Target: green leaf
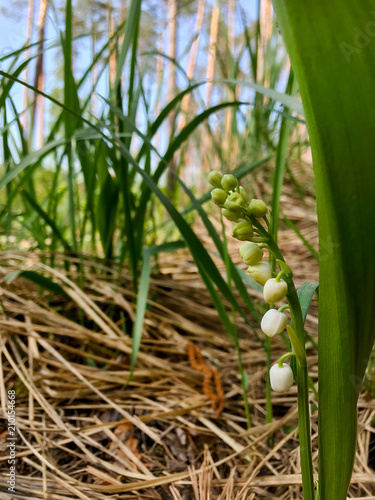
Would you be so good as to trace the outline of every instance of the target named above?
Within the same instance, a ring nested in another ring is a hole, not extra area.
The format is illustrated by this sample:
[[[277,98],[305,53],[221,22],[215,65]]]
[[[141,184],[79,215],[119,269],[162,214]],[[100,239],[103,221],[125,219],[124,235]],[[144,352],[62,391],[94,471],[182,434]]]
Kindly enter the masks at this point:
[[[272,215],[270,227],[270,232],[274,240],[277,242],[277,237],[279,222],[280,200],[282,187],[284,179],[284,175],[289,139],[293,126],[293,122],[284,116],[281,121],[274,172],[272,198],[272,208],[271,206]],[[292,68],[290,71],[286,91],[292,95],[296,93],[297,87],[297,83]],[[284,108],[287,114],[289,112],[288,108]]]
[[[36,272],[32,271],[16,271],[5,276],[2,281],[9,283],[18,278],[21,277],[29,280],[43,288],[53,293],[63,295],[69,297],[64,290],[60,285],[56,283],[52,280]]]
[[[317,290],[319,286],[319,282],[305,282],[298,288],[297,293],[302,311],[303,321],[305,322],[309,307],[314,294]]]
[[[284,223],[296,233],[296,234],[301,240],[305,246],[314,258],[318,261],[319,261],[319,255],[318,253],[309,242],[302,234],[299,230],[297,226],[284,214],[283,215]]]
[[[124,35],[121,49],[117,63],[116,77],[113,90],[115,96],[120,82],[122,73],[128,51],[133,42],[136,36],[136,32],[138,23],[137,19],[139,18],[141,7],[141,0],[131,0],[130,6],[128,10],[127,15],[126,22],[124,28]]]
[[[132,348],[129,377],[127,384],[132,376],[134,371],[139,350],[141,342],[145,314],[146,310],[148,293],[151,273],[151,253],[146,250],[143,253],[143,260],[141,274],[139,283],[136,307],[136,315],[133,327],[132,338]]]
[[[98,199],[96,211],[98,228],[103,248],[104,254],[107,259],[112,258],[112,253],[113,237],[116,226],[116,217],[118,205],[119,194],[119,190],[117,182],[115,182],[107,170],[106,177],[102,185]]]
[[[131,380],[136,364],[141,342],[144,320],[147,304],[148,295],[151,272],[151,256],[164,252],[171,252],[185,247],[185,243],[182,241],[176,241],[150,247],[143,250],[143,260],[141,274],[139,283],[136,307],[136,314],[132,334],[132,351],[131,356],[130,371],[127,383]]]
[[[199,214],[202,220],[220,255],[224,262],[228,261],[228,268],[235,284],[248,309],[252,314],[255,320],[259,322],[260,317],[246,288],[236,266],[235,267],[229,255],[227,254],[226,247],[221,240],[209,218],[199,202],[188,188],[178,176],[176,176],[179,183],[189,198],[192,204]],[[239,304],[237,309],[240,309]]]
[[[304,115],[304,111],[302,103],[296,98],[290,95],[282,93],[270,88],[267,88],[261,85],[242,80],[230,79],[221,79],[219,80],[214,80],[214,83],[232,83],[237,85],[251,88],[258,93],[268,97],[274,100],[282,103],[287,108],[301,115]]]
[[[375,44],[372,39],[375,5],[373,0],[354,2],[350,0],[274,0],[275,9],[298,82],[310,136],[314,165],[320,247],[319,314],[319,487],[321,500],[345,500],[352,472],[356,446],[357,428],[357,399],[375,336],[375,267],[374,263],[375,247],[374,216],[375,212],[375,170],[372,163],[375,153],[375,116],[373,112],[375,101],[373,68],[375,64]]]
[[[58,147],[66,144],[70,140],[62,139],[58,139],[60,140],[55,140],[46,144],[41,148],[39,150],[35,151],[24,157],[23,157],[21,161],[7,172],[0,180],[0,189],[1,189],[14,179],[18,175],[29,166],[34,164],[42,159],[52,152]]]
[[[72,249],[55,223],[48,215],[31,195],[27,191],[23,190],[21,193],[22,195],[32,207],[52,230],[55,235],[61,242],[65,250],[71,251]]]
[[[304,346],[301,344],[296,334],[293,329],[290,325],[287,325],[287,330],[291,343],[292,348],[295,355],[299,363],[302,367],[306,367],[306,358]]]

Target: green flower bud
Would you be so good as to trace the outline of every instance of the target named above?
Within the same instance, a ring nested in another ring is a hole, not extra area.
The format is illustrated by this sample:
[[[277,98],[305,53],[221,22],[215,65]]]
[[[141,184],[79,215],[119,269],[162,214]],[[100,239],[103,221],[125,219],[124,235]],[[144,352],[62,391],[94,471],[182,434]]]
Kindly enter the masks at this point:
[[[216,188],[211,191],[211,196],[212,200],[215,204],[220,206],[224,204],[227,198],[227,194],[224,190],[219,188]]]
[[[271,266],[267,263],[263,263],[261,262],[257,264],[249,266],[248,271],[251,275],[253,279],[259,283],[259,284],[264,285],[268,280],[272,278],[272,270]]]
[[[288,291],[288,287],[287,283],[283,280],[277,281],[276,278],[271,278],[265,283],[263,291],[264,300],[268,303],[273,303],[284,299]]]
[[[250,265],[248,266],[258,264],[258,262],[262,259],[263,255],[263,251],[262,250],[256,243],[252,242],[245,242],[240,248],[239,252],[241,257],[245,264]]]
[[[221,184],[222,188],[228,191],[226,192],[235,190],[238,186],[238,180],[231,174],[226,174],[222,177]]]
[[[225,208],[232,211],[237,211],[241,210],[241,207],[244,203],[242,198],[240,194],[235,192],[230,195],[227,199],[224,205]]]
[[[252,199],[250,205],[250,211],[254,216],[258,218],[263,217],[267,214],[268,210],[268,209],[265,203],[261,200],[256,199]]]
[[[253,235],[253,229],[251,223],[245,220],[239,222],[233,227],[232,234],[233,237],[240,240],[241,241],[245,241],[250,239]]]
[[[223,208],[222,211],[222,215],[228,219],[229,220],[235,222],[237,222],[241,216],[241,212],[239,211],[232,211],[225,208]]]
[[[244,201],[245,204],[248,204],[248,196],[246,191],[241,185],[239,188],[239,192],[241,196]]]
[[[208,181],[212,186],[216,188],[220,188],[222,187],[221,185],[222,175],[217,171],[211,171],[208,175]]]

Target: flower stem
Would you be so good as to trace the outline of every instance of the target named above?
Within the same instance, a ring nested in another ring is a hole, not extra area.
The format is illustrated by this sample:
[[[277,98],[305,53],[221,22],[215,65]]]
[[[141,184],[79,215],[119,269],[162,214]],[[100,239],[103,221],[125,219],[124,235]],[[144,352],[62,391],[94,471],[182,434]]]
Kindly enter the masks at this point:
[[[288,358],[296,355],[292,352],[289,352],[285,354],[279,359],[278,364],[279,368],[282,368],[283,364],[283,361]]]
[[[306,362],[303,366],[296,362],[296,374],[298,393],[298,415],[300,446],[303,495],[304,500],[314,500],[314,485],[312,459],[310,425],[309,397],[308,386],[308,375]],[[306,360],[304,330],[304,325],[301,308],[296,289],[292,278],[286,278],[288,289],[287,298],[291,314],[293,327],[300,342],[303,349],[303,354]],[[260,223],[252,216],[251,221],[256,228],[259,235],[263,237],[268,237],[268,245],[275,258],[285,263],[285,261],[277,244]]]

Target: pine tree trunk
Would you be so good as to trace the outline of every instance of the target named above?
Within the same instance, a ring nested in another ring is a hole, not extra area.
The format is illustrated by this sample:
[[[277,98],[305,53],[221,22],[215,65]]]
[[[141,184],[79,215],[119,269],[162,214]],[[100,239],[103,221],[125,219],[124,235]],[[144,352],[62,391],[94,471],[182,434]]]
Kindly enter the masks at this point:
[[[227,162],[230,168],[232,167],[233,158],[235,153],[235,148],[233,148],[232,127],[232,122],[235,111],[231,108],[225,109],[225,121],[224,148],[224,153],[226,154]],[[234,50],[235,46],[234,33],[234,25],[235,7],[236,5],[235,0],[229,0],[228,9],[228,47],[230,52],[234,60]],[[230,88],[229,93],[229,99],[235,100],[235,94]],[[229,74],[228,77],[231,78],[236,78],[236,74]]]
[[[269,82],[269,75],[265,66],[265,58],[269,42],[272,35],[273,15],[271,0],[262,0],[259,20],[260,24],[260,50],[258,51],[257,76],[257,82],[263,82],[266,87]]]
[[[212,10],[210,27],[209,48],[207,65],[206,76],[206,107],[210,106],[213,84],[213,80],[215,72],[215,68],[217,47],[219,24],[219,17],[220,13],[219,11],[218,0],[216,0],[213,6]],[[200,152],[203,173],[208,171],[212,168],[208,160],[207,152],[212,145],[212,141],[208,134],[202,134]],[[202,188],[205,181],[203,175],[201,175],[201,183],[200,187]]]
[[[112,89],[116,78],[117,67],[116,60],[116,53],[117,51],[116,42],[115,40],[110,44],[109,48],[111,52],[109,58],[109,88]],[[113,11],[111,5],[110,0],[107,0],[107,6],[106,4],[107,12],[107,18],[109,34],[110,39],[114,36],[114,26]]]
[[[195,27],[195,34],[196,36],[193,42],[190,50],[189,57],[188,65],[186,73],[189,80],[193,79],[197,57],[201,32],[203,23],[204,12],[205,6],[205,0],[199,0],[197,11]],[[186,116],[189,110],[189,106],[191,97],[191,92],[190,94],[185,95],[182,101],[181,105],[182,113],[181,118],[179,122],[179,129],[181,129],[185,126],[186,122]]]
[[[212,81],[214,77],[215,69],[217,46],[217,44],[219,25],[219,9],[218,5],[216,1],[212,8],[211,23],[210,27],[209,50],[207,66],[206,77],[207,82],[206,91],[206,104],[207,108],[210,105],[213,83]]]

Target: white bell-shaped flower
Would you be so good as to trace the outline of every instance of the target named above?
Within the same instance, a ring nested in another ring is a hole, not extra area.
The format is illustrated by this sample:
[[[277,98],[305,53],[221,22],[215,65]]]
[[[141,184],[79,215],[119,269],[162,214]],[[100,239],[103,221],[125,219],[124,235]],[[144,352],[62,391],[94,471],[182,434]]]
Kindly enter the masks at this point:
[[[254,280],[258,282],[259,284],[264,285],[272,276],[272,270],[271,266],[267,263],[259,262],[260,263],[254,265],[250,265],[247,270]]]
[[[271,337],[281,333],[286,327],[288,322],[288,317],[284,313],[279,311],[275,309],[271,309],[265,313],[261,321],[261,328],[263,332],[266,336]]]
[[[288,364],[284,363],[282,367],[279,367],[278,363],[272,366],[269,373],[270,377],[270,383],[272,388],[275,392],[282,393],[288,392],[292,386],[294,381],[293,374],[292,370]]]
[[[268,303],[272,303],[283,300],[286,296],[288,291],[288,286],[285,281],[281,279],[278,282],[276,278],[271,278],[265,283],[263,291],[264,300]]]

